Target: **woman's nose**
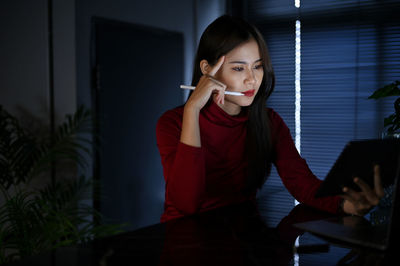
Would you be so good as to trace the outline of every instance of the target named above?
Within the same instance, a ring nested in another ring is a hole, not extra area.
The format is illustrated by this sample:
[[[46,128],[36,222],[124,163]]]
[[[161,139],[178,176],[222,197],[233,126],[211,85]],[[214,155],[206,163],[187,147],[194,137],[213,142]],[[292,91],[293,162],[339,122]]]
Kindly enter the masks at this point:
[[[247,73],[245,81],[247,83],[252,84],[256,82],[255,74],[252,70],[248,70]]]

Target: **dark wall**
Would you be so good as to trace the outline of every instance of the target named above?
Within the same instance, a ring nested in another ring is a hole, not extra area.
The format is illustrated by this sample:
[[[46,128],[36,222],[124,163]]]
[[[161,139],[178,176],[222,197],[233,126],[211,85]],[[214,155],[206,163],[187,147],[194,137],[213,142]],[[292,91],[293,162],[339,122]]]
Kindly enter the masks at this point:
[[[179,87],[183,80],[183,34],[152,27],[101,19],[96,19],[94,44],[95,50],[94,68],[96,69],[96,88],[92,91],[97,119],[99,123],[98,132],[100,139],[95,165],[96,178],[101,181],[101,198],[98,202],[98,207],[108,220],[123,223],[128,221],[130,230],[159,222],[160,215],[163,211],[165,184],[158,150],[156,144],[156,137],[155,130],[158,119],[166,110],[182,104],[181,98],[182,92]]]
[[[221,0],[191,1],[176,0],[168,1],[95,1],[76,1],[77,81],[77,102],[93,108],[92,78],[93,68],[93,17],[128,23],[137,26],[149,27],[157,30],[174,32],[182,34],[182,46],[176,46],[170,54],[180,53],[173,62],[164,67],[181,71],[178,78],[175,74],[173,84],[166,82],[164,86],[160,85],[165,77],[161,71],[155,71],[153,79],[158,84],[155,93],[152,97],[139,97],[131,101],[130,105],[143,106],[154,106],[154,110],[158,110],[156,114],[145,111],[141,112],[139,120],[132,121],[130,116],[136,116],[133,110],[126,111],[126,117],[122,119],[119,125],[134,126],[138,128],[149,125],[148,138],[142,141],[141,145],[148,146],[149,150],[143,153],[139,152],[136,156],[141,156],[142,171],[136,171],[138,180],[126,183],[129,179],[128,175],[134,176],[135,170],[126,169],[121,172],[119,168],[114,170],[128,177],[120,180],[115,176],[111,182],[119,183],[126,190],[120,193],[127,195],[131,192],[131,198],[120,199],[118,210],[113,210],[109,207],[111,218],[132,217],[132,228],[143,226],[158,222],[162,213],[160,206],[164,201],[164,189],[158,190],[160,183],[164,186],[161,162],[155,143],[155,117],[161,116],[161,110],[169,109],[184,102],[185,94],[179,87],[180,83],[190,83],[193,57],[197,44],[198,36],[209,23],[224,12],[225,2]],[[145,76],[153,71],[153,69],[144,67],[141,73],[136,71],[134,75]],[[131,160],[133,156],[128,152],[126,156],[122,156],[120,162],[126,166],[125,162]],[[162,69],[162,62],[153,59],[154,69]],[[151,54],[155,48],[149,44],[148,49],[143,51],[143,54]],[[126,142],[126,146],[121,145],[120,152],[133,143]],[[121,195],[114,194],[116,202]],[[111,137],[109,141],[116,141],[115,137]],[[87,175],[92,175],[89,168]],[[130,132],[132,139],[136,136]],[[136,212],[133,216],[130,211]],[[115,153],[119,148],[115,147]],[[117,212],[111,214],[111,210]]]
[[[36,116],[41,116],[46,124],[49,120],[49,111],[52,101],[57,122],[64,120],[64,115],[73,113],[78,105],[82,104],[92,109],[92,48],[92,17],[98,17],[151,27],[162,30],[177,32],[182,34],[182,43],[181,54],[183,58],[181,73],[179,77],[181,83],[189,83],[191,79],[192,63],[199,36],[204,29],[211,21],[224,12],[225,0],[171,0],[137,1],[117,0],[113,1],[99,0],[66,1],[60,0],[41,0],[36,1],[20,0],[16,1],[1,1],[0,9],[0,104],[15,111],[19,105]],[[54,97],[50,98],[50,72],[49,43],[51,39],[53,43],[53,78]],[[165,93],[172,92],[179,94],[173,99],[180,103],[184,101],[185,95],[178,86],[164,87]],[[161,164],[158,155],[150,160],[156,168],[161,169]],[[151,207],[151,203],[132,201],[131,204],[141,206],[145,209]],[[161,203],[164,199],[164,193],[153,194],[153,200]],[[93,177],[93,161],[84,174],[88,177]],[[176,102],[165,101],[165,109],[174,106]],[[49,33],[49,16],[51,12],[53,32]],[[162,174],[158,178],[163,182]],[[53,9],[48,9],[50,2]],[[146,116],[144,112],[143,117],[145,122]]]

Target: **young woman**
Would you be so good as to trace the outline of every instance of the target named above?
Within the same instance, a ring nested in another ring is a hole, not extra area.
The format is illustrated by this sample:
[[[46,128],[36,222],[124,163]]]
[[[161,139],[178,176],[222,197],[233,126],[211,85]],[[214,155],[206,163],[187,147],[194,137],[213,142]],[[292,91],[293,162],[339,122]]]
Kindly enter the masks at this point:
[[[354,180],[363,189],[359,193],[345,187],[343,196],[329,197],[316,200],[314,195],[322,181],[315,177],[296,149],[287,126],[279,115],[273,110],[266,107],[266,102],[274,87],[274,75],[265,42],[257,29],[242,19],[225,15],[218,18],[208,26],[201,37],[194,64],[192,84],[195,88],[184,105],[168,111],[161,116],[156,127],[157,143],[161,157],[166,185],[164,212],[161,218],[162,222],[175,218],[246,200],[254,200],[258,189],[262,186],[270,172],[271,162],[275,165],[284,185],[299,202],[333,213],[344,213],[363,215],[379,202],[383,192],[377,167],[375,191],[358,179]],[[241,92],[243,96],[227,95],[224,91]]]

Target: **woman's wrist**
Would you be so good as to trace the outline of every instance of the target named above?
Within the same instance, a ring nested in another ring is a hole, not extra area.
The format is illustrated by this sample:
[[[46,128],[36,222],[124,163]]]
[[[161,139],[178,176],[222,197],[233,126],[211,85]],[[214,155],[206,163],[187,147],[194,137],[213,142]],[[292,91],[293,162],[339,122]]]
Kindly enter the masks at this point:
[[[339,212],[340,214],[347,215],[355,215],[355,211],[354,206],[351,202],[343,198],[342,198],[340,203]]]
[[[196,108],[194,108],[189,105],[185,105],[184,109],[182,125],[182,129],[180,141],[188,145],[196,147],[200,147],[201,145],[200,134],[199,122],[199,118],[200,110]]]
[[[343,209],[343,213],[345,214],[349,214],[354,215],[355,210],[353,204],[347,200],[345,199],[344,198],[342,202]]]
[[[200,112],[200,108],[196,107],[196,105],[191,103],[192,102],[186,102],[185,106],[184,107],[184,115],[186,115],[198,117]]]
[[[344,211],[344,207],[345,199],[343,198],[341,198],[339,202],[338,210],[338,214],[339,214],[343,215],[347,213]]]

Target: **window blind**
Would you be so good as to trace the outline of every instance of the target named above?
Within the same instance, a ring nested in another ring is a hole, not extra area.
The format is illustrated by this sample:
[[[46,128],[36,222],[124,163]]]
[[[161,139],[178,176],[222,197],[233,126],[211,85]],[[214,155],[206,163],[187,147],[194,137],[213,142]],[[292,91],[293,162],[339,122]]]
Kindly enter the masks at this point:
[[[294,115],[295,109],[294,101],[295,97],[295,92],[293,88],[295,76],[295,68],[293,63],[293,59],[295,52],[295,44],[293,40],[293,33],[294,29],[293,25],[288,24],[284,24],[272,29],[261,28],[261,32],[265,37],[270,55],[275,74],[276,81],[275,90],[271,95],[268,101],[268,106],[274,109],[285,121],[292,133],[294,132],[295,124],[295,119]],[[270,226],[276,226],[280,221],[294,206],[294,199],[285,188],[274,166],[269,177],[258,195],[258,201],[259,209],[266,223]],[[285,50],[280,48],[285,46]]]
[[[400,21],[397,17],[400,10],[400,1],[346,0],[337,1],[333,0],[318,1],[314,0],[304,0],[300,2],[300,7],[296,9],[294,0],[249,0],[244,2],[246,7],[243,16],[258,27],[266,39],[276,76],[276,87],[267,105],[275,109],[283,118],[288,125],[294,139],[295,115],[295,24],[298,19],[301,24],[301,73],[300,78],[301,96],[300,123],[301,131],[300,135],[301,153],[316,176],[323,179],[346,143],[352,139],[380,138],[383,128],[383,119],[394,111],[393,107],[394,97],[382,99],[378,101],[367,99],[373,91],[400,78]],[[274,171],[259,195],[260,206],[271,215],[276,215],[276,222],[287,213],[286,206],[293,198],[286,193],[277,175]],[[270,195],[276,195],[276,199],[271,199]]]

